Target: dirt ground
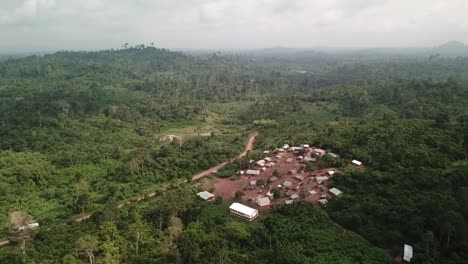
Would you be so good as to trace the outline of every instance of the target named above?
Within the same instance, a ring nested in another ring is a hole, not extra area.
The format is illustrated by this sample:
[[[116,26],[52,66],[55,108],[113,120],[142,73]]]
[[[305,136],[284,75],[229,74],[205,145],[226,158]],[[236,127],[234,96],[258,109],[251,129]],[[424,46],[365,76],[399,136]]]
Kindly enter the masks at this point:
[[[291,152],[284,152],[277,154],[270,154],[264,158],[269,157],[276,163],[274,166],[263,171],[257,176],[247,176],[245,175],[222,179],[220,178],[215,178],[214,193],[216,196],[220,196],[226,199],[232,199],[237,191],[243,191],[245,195],[241,198],[246,201],[255,203],[258,197],[265,197],[270,190],[274,188],[280,190],[283,198],[272,200],[270,204],[283,203],[287,200],[291,200],[290,196],[295,194],[301,197],[295,200],[305,200],[311,202],[317,202],[323,194],[330,199],[327,186],[329,181],[327,181],[320,185],[315,178],[315,176],[328,176],[330,180],[333,177],[328,175],[328,171],[336,171],[336,168],[327,168],[315,171],[315,175],[311,177],[311,172],[305,172],[300,170],[305,164],[301,161],[297,160],[297,155]],[[250,181],[258,181],[263,179],[265,186],[250,186]],[[278,179],[268,184],[268,180],[272,177],[275,170],[279,172]],[[282,186],[285,181],[290,181],[293,185],[287,189]],[[305,191],[316,191],[315,195],[305,195]],[[261,170],[261,168],[257,165],[251,169]],[[300,180],[295,178],[296,175],[304,177]],[[291,163],[285,162],[289,158],[293,159]],[[281,155],[280,159],[276,159],[276,155]],[[303,156],[310,157],[310,152]]]

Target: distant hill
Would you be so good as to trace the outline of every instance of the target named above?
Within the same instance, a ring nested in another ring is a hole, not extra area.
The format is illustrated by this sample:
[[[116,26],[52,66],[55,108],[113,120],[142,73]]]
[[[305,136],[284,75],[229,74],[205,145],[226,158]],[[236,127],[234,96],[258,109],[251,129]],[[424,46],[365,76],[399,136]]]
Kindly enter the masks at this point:
[[[442,56],[468,56],[468,46],[461,42],[457,41],[451,41],[439,46],[432,49],[431,53],[435,54],[439,54]]]

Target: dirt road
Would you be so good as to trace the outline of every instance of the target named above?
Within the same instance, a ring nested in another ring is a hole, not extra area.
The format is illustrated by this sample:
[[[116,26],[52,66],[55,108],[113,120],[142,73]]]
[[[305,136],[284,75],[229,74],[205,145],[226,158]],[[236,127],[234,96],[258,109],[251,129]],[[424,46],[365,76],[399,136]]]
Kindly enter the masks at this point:
[[[225,166],[229,161],[226,161],[222,163],[207,170],[195,175],[192,177],[192,181],[202,178],[211,174],[212,174],[213,171],[217,171]],[[245,147],[245,150],[236,158],[240,158],[246,156],[249,151],[253,149],[253,144],[255,140],[258,135],[258,133],[255,133],[250,136],[248,141]]]
[[[119,209],[126,205],[131,204],[131,203],[140,201],[146,198],[151,198],[157,195],[154,191],[145,195],[119,202],[116,206],[117,209]],[[214,170],[218,170],[225,166],[228,162],[229,161],[226,161],[222,163],[207,170],[193,176],[191,180],[196,180],[211,174]],[[256,137],[257,137],[258,133],[256,132],[250,136],[243,152],[239,155],[236,157],[239,158],[244,157],[248,152],[249,151],[253,149],[253,145]],[[81,222],[89,219],[93,215],[90,213],[74,220],[76,222]],[[186,180],[181,183],[185,183],[188,181]]]

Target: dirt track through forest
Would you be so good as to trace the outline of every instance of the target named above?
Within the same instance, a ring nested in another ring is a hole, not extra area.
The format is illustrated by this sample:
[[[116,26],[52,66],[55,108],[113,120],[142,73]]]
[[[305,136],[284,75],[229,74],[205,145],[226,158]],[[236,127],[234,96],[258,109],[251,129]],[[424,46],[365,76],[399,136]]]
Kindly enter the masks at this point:
[[[213,171],[217,171],[225,166],[229,161],[226,161],[222,163],[207,170],[195,175],[192,177],[192,181],[197,180],[204,177],[209,175],[212,174]],[[245,156],[249,151],[253,149],[253,145],[255,140],[258,135],[258,133],[255,133],[250,136],[248,141],[245,147],[245,150],[236,158],[241,158]]]

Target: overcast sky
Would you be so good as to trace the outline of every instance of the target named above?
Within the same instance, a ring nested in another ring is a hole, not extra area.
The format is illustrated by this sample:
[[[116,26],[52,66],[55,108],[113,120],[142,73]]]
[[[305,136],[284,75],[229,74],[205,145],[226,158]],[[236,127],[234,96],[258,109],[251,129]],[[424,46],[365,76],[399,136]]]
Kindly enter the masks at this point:
[[[0,0],[0,53],[7,51],[27,51],[69,49],[101,49],[121,47],[123,43],[138,44],[148,44],[154,42],[156,46],[168,48],[213,48],[224,49],[259,48],[276,46],[303,47],[331,46],[336,47],[385,47],[434,46],[452,40],[459,40],[468,44],[468,0]]]

